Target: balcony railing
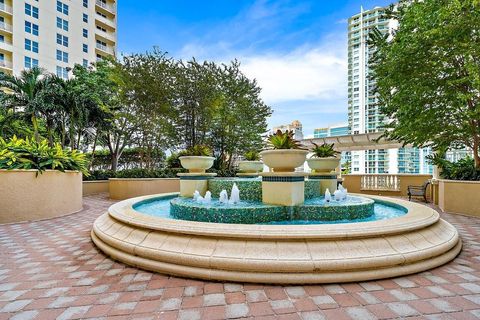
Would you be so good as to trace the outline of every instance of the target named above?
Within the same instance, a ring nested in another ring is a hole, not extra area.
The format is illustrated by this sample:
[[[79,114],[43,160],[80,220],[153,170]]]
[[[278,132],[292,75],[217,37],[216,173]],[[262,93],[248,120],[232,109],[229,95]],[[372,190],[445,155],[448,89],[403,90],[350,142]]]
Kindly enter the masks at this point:
[[[97,0],[96,1],[96,5],[97,5],[102,8],[110,12],[114,13],[115,11],[115,10],[114,6],[108,4],[104,2]]]
[[[13,13],[12,7],[9,6],[3,3],[0,3],[0,11],[6,12],[10,14],[14,14]]]
[[[0,67],[3,68],[12,69],[13,65],[11,61],[4,60],[0,60]]]
[[[363,175],[361,178],[361,190],[371,190],[376,191],[374,190],[385,191],[400,191],[400,178],[398,175],[384,174],[371,174],[367,175]]]
[[[102,44],[96,43],[96,48],[100,50],[109,54],[114,55],[114,50],[108,46]]]
[[[4,22],[0,22],[0,30],[9,31],[7,32],[12,32],[12,27],[11,25]]]

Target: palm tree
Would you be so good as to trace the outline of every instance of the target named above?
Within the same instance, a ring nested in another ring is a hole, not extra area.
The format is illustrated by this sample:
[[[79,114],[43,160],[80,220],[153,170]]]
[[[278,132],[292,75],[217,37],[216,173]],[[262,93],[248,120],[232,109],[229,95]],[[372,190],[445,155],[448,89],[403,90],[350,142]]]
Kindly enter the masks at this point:
[[[0,87],[8,93],[2,96],[3,106],[7,109],[11,109],[14,114],[20,113],[29,118],[33,127],[34,137],[36,141],[40,141],[39,130],[39,119],[44,115],[51,114],[56,107],[50,99],[53,84],[51,74],[45,72],[45,70],[37,67],[31,69],[23,70],[19,77],[3,73],[0,73]]]

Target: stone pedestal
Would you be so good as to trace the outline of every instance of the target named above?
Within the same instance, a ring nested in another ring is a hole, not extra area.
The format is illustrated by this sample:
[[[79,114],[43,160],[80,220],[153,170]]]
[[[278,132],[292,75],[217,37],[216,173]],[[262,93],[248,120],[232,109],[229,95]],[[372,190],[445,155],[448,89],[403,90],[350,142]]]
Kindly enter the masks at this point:
[[[328,188],[332,195],[337,188],[337,174],[332,172],[333,173],[313,173],[309,175],[309,179],[313,179],[321,181],[320,182],[320,195],[324,196],[326,189]]]
[[[198,190],[203,197],[208,189],[208,180],[212,178],[218,174],[214,173],[178,173],[180,180],[180,196],[185,197],[192,197],[195,191]]]
[[[271,172],[264,172],[260,174],[262,177],[262,202],[266,204],[289,206],[299,205],[304,203],[305,173],[295,172],[277,172],[279,173]]]

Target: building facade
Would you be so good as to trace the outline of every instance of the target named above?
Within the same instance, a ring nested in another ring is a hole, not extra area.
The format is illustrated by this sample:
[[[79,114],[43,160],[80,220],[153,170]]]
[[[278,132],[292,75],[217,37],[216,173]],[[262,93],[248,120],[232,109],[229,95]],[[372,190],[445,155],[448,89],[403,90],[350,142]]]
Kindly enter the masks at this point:
[[[297,120],[295,120],[290,124],[289,124],[277,126],[273,128],[273,132],[280,130],[283,132],[287,131],[293,131],[294,133],[294,139],[299,140],[297,141],[303,140],[303,128],[301,122]]]
[[[374,91],[375,84],[374,80],[369,78],[369,60],[373,52],[374,48],[368,44],[369,34],[374,27],[384,34],[392,35],[392,31],[399,25],[395,20],[385,19],[383,16],[385,9],[381,7],[376,7],[370,10],[365,10],[361,7],[360,13],[354,15],[348,19],[348,122],[350,134],[357,134],[377,132],[382,131],[386,119],[380,111],[380,105]],[[424,160],[428,150],[413,148],[401,148],[399,149],[387,149],[356,151],[351,152],[351,165],[352,173],[368,173],[372,174],[391,173],[428,173],[432,170],[430,165]]]
[[[0,71],[7,73],[19,74],[22,70],[38,66],[43,68],[64,78],[69,77],[69,69],[78,64],[86,66],[93,62],[106,57],[115,55],[117,47],[117,5],[116,0],[0,0]]]
[[[314,130],[314,138],[321,138],[335,136],[349,135],[349,128],[348,124],[343,124],[339,125],[334,125],[327,127],[322,128],[318,128]]]

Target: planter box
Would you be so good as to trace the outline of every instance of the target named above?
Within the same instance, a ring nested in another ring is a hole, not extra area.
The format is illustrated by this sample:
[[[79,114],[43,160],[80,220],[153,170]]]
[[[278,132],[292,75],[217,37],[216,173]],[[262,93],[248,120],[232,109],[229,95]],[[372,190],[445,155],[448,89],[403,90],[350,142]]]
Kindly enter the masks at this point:
[[[141,196],[162,193],[180,192],[180,180],[176,178],[109,178],[109,191],[111,199],[120,200]]]
[[[480,181],[469,181],[447,180],[440,179],[438,182],[438,192],[439,206],[443,211],[451,213],[457,213],[475,216],[480,216]]]
[[[109,181],[107,180],[99,180],[97,181],[83,181],[83,194],[84,196],[102,193],[108,193],[109,191]]]
[[[5,223],[36,220],[55,217],[76,212],[82,210],[82,173],[73,171],[62,172],[54,170],[48,170],[37,176],[37,170],[0,170],[0,223]]]

